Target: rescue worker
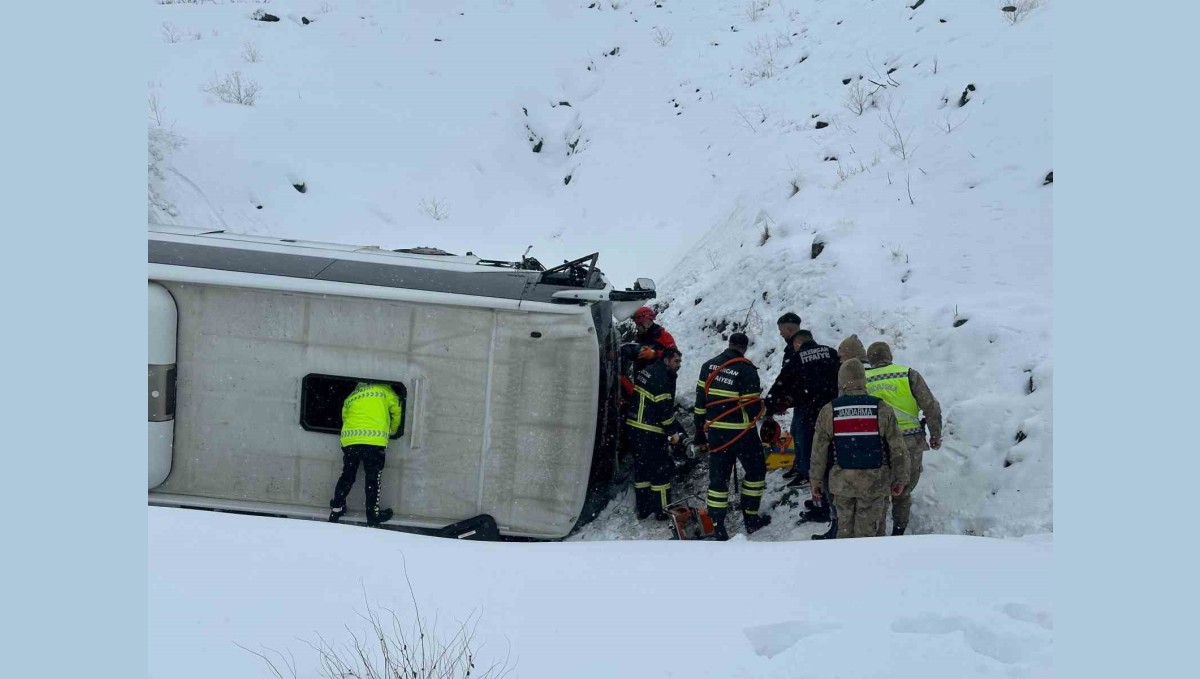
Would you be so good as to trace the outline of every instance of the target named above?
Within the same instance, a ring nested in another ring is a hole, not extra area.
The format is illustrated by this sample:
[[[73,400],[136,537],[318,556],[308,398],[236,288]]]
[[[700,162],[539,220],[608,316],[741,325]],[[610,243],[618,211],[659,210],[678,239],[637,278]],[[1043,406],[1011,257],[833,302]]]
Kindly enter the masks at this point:
[[[864,367],[869,367],[866,363],[866,349],[855,333],[841,341],[837,348],[838,363],[842,364],[851,359],[857,359],[864,363]],[[833,520],[821,509],[822,504],[810,498],[803,502],[805,510],[811,512],[815,511],[814,518],[818,518],[823,522]],[[821,539],[836,537],[836,526],[832,524],[830,530],[824,535],[820,536]]]
[[[884,401],[867,393],[867,379],[862,363],[852,358],[840,366],[838,378],[841,395],[822,408],[817,418],[812,453],[813,494],[826,490],[832,495],[837,517],[837,538],[877,536],[879,524],[885,520],[887,496],[899,496],[908,480],[909,462],[906,447],[894,412]]]
[[[837,396],[837,384],[838,354],[833,348],[816,343],[810,331],[799,328],[790,339],[790,353],[785,351],[784,363],[766,398],[768,412],[773,415],[781,414],[789,408],[793,411],[791,430],[796,450],[793,479],[788,486],[796,487],[809,479],[809,470],[814,422],[821,407]],[[828,521],[828,508],[821,508],[813,520]]]
[[[863,344],[856,334],[854,334],[844,339],[838,346],[837,351],[840,362],[843,363],[852,358],[857,359],[864,364],[864,369],[869,369],[870,366],[867,360],[867,354]]]
[[[360,462],[364,466],[366,510],[368,526],[375,527],[389,520],[393,515],[393,509],[379,509],[379,492],[382,473],[385,463],[385,453],[390,437],[396,434],[401,423],[402,409],[398,396],[389,384],[359,382],[353,391],[343,402],[340,441],[343,453],[343,468],[330,504],[331,510],[329,521],[336,522],[344,515],[347,497],[354,483]]]
[[[631,316],[636,328],[636,341],[622,346],[620,356],[623,365],[633,368],[624,368],[619,379],[624,396],[621,408],[627,407],[628,402],[634,399],[635,392],[633,376],[638,371],[650,365],[661,358],[664,349],[678,349],[677,344],[669,332],[656,322],[656,312],[648,306],[641,306]]]
[[[921,476],[924,451],[931,449],[939,449],[942,444],[942,420],[940,404],[934,396],[920,373],[907,366],[894,364],[891,348],[886,342],[873,342],[866,351],[872,367],[866,371],[868,393],[885,401],[895,412],[909,455],[909,479],[902,493],[892,499],[893,535],[903,535],[909,524],[913,491]],[[926,441],[925,423],[929,428],[930,440]]]
[[[792,340],[796,333],[800,329],[801,317],[791,311],[781,315],[777,322],[777,329],[784,343],[782,366],[787,366],[795,352]],[[791,405],[791,397],[786,395],[776,399],[768,398],[772,407],[768,408],[767,418],[772,418],[776,409],[780,415]],[[792,467],[783,474],[784,478],[791,479],[799,473],[798,463],[799,454],[798,449]],[[798,421],[794,416],[789,430],[794,442],[798,441]]]
[[[740,490],[740,504],[747,534],[751,534],[770,524],[772,517],[758,513],[765,488],[766,462],[756,423],[762,410],[760,381],[757,369],[744,355],[749,345],[749,339],[744,333],[736,332],[730,335],[728,349],[702,364],[696,389],[694,416],[696,443],[709,452],[709,482],[706,505],[714,524],[714,537],[718,540],[728,540],[728,534],[725,523],[730,497],[729,478],[736,462],[740,461],[744,472]]]
[[[637,519],[642,520],[652,515],[659,520],[668,519],[667,506],[670,502],[671,477],[674,471],[674,464],[667,450],[668,436],[682,436],[683,428],[675,419],[675,399],[677,372],[681,364],[681,354],[677,349],[669,348],[663,350],[661,359],[638,371],[635,377],[635,400],[631,405],[626,423],[634,460],[634,481]]]
[[[662,326],[656,323],[656,312],[648,306],[643,306],[633,313],[632,319],[636,327],[636,340],[640,347],[637,357],[637,368],[642,368],[661,358],[663,350],[678,348],[671,334]]]

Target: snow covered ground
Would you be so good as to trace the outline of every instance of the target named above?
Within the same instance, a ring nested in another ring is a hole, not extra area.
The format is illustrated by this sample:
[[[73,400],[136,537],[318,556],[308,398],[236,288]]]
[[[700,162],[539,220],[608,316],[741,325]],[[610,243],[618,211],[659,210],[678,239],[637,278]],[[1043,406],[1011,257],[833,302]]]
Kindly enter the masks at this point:
[[[743,324],[756,341],[750,352],[768,383],[780,368],[774,319],[795,310],[822,343],[835,345],[848,334],[892,343],[897,361],[919,368],[943,404],[946,447],[925,457],[926,470],[914,499],[913,531],[1006,536],[1052,531],[1052,210],[1050,25],[1053,3],[1041,3],[1014,23],[991,0],[716,1],[417,0],[397,4],[361,0],[280,1],[157,4],[149,14],[156,41],[150,75],[150,219],[250,233],[391,247],[429,246],[514,260],[527,248],[546,264],[600,250],[602,266],[618,286],[647,275],[659,280],[661,319],[686,351],[682,383]],[[228,102],[213,90],[236,71],[244,89],[258,86],[252,106]],[[280,18],[275,23],[251,19],[262,10]]]
[[[453,618],[480,610],[480,636],[490,654],[512,646],[521,676],[1049,676],[1052,646],[1049,584],[1053,449],[1051,91],[1053,1],[1012,3],[1031,10],[1013,23],[993,0],[604,0],[275,0],[271,2],[156,2],[146,24],[155,39],[149,77],[150,220],[265,235],[399,248],[423,245],[511,260],[526,250],[548,265],[599,250],[601,266],[619,287],[642,275],[658,280],[660,319],[685,350],[679,397],[689,402],[691,377],[736,328],[752,334],[751,356],[768,384],[780,368],[775,318],[795,310],[821,343],[835,345],[848,334],[892,343],[897,361],[920,369],[941,402],[947,425],[943,450],[927,453],[909,532],[941,535],[805,544],[817,525],[795,525],[796,498],[773,472],[764,501],[777,520],[760,534],[723,544],[671,543],[662,524],[635,522],[628,496],[563,545],[465,544],[338,526],[150,508],[151,676],[258,676],[260,661],[234,645],[310,650],[294,638],[343,633],[367,587],[373,605],[406,607],[405,562],[419,600]],[[234,72],[253,105],[225,102]],[[253,20],[263,10],[280,21]]]
[[[528,544],[464,542],[332,524],[161,508],[149,508],[149,675],[156,678],[271,677],[265,663],[237,644],[282,662],[272,651],[294,654],[298,677],[316,677],[318,636],[339,647],[366,631],[364,591],[373,608],[394,610],[405,626],[412,620],[413,602],[449,636],[461,621],[477,620],[478,668],[506,660],[521,679],[573,677],[1052,677],[1053,619],[1049,573],[1053,549],[1050,535],[1003,539],[959,536],[919,536],[810,543],[790,542],[753,543],[738,537],[727,543],[644,541]]]

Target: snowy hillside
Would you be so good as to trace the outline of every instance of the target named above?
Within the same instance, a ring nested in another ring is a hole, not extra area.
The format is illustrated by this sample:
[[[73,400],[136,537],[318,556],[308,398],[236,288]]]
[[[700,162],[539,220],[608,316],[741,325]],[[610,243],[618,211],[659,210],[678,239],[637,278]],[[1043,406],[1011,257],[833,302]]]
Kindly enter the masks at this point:
[[[160,4],[149,12],[156,41],[150,75],[150,219],[260,234],[398,248],[425,245],[496,258],[517,258],[527,247],[546,264],[600,250],[600,265],[620,287],[643,275],[659,281],[661,320],[685,350],[682,386],[742,323],[756,340],[749,353],[768,383],[778,371],[780,350],[773,321],[785,311],[797,311],[820,342],[834,346],[848,334],[892,343],[898,361],[919,368],[942,403],[946,419],[946,446],[925,456],[925,473],[914,497],[912,532],[1012,536],[1052,531],[1052,207],[1050,2],[1016,2],[1016,14],[991,0],[752,0],[696,2],[677,0],[415,0],[403,3],[339,0]],[[665,537],[665,528],[636,526],[628,506],[613,506],[579,538]],[[761,539],[802,539],[813,530],[781,519]],[[782,493],[777,475],[769,478],[768,504]]]

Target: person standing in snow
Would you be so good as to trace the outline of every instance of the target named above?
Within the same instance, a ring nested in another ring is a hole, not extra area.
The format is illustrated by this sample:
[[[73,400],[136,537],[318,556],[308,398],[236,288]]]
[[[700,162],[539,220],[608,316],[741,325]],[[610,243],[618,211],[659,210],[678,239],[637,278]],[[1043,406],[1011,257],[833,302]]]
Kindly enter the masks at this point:
[[[635,389],[634,378],[637,372],[660,359],[665,349],[678,349],[675,341],[669,332],[656,322],[656,312],[648,306],[641,306],[630,316],[636,327],[636,341],[625,344],[620,348],[621,371],[619,378],[622,395],[620,406],[620,416],[624,419],[629,405],[635,398]],[[621,450],[628,450],[627,429],[623,428],[618,445]]]
[[[883,400],[868,394],[866,373],[861,362],[851,358],[840,366],[838,377],[840,395],[822,408],[817,418],[812,451],[812,484],[814,495],[827,491],[836,507],[837,538],[875,537],[885,517],[887,495],[897,496],[903,491],[908,479],[909,463],[907,450],[895,413]]]
[[[661,358],[638,371],[635,377],[635,399],[631,404],[628,416],[625,421],[634,460],[634,481],[637,519],[642,520],[652,515],[659,520],[668,519],[667,506],[670,502],[671,478],[674,472],[674,465],[667,449],[668,436],[681,436],[683,432],[675,417],[675,400],[677,372],[681,364],[681,353],[675,348],[662,349]]]
[[[784,343],[781,371],[770,391],[766,400],[768,408],[767,418],[772,418],[776,414],[781,414],[793,405],[791,394],[780,388],[780,383],[785,373],[791,370],[792,358],[796,352],[796,345],[793,341],[802,321],[801,317],[792,312],[788,312],[779,317],[777,324],[778,332]],[[797,452],[791,469],[784,473],[784,478],[792,478],[799,474],[799,443],[801,439],[800,419],[794,415],[789,429]]]
[[[873,342],[866,352],[872,367],[866,371],[866,387],[869,394],[885,401],[895,411],[910,460],[909,480],[902,493],[892,499],[893,535],[904,535],[911,515],[912,491],[919,482],[923,461],[923,453],[931,448],[940,449],[942,442],[942,418],[940,404],[934,396],[920,373],[908,366],[894,364],[891,348],[886,342]],[[925,423],[929,428],[930,440],[926,441]],[[923,413],[925,424],[921,423]]]
[[[822,502],[811,497],[803,502],[805,511],[802,522],[811,516],[814,520],[827,521],[831,523],[829,530],[819,539],[831,539],[836,537],[837,527],[834,515],[835,510],[826,497]],[[868,367],[866,363],[866,349],[855,333],[841,341],[837,348],[837,353],[839,364],[844,364],[847,360],[856,359],[864,363],[864,367]]]
[[[368,526],[375,527],[389,520],[393,515],[393,509],[379,509],[379,492],[382,473],[385,463],[385,453],[390,437],[396,434],[401,423],[402,407],[394,390],[389,384],[360,382],[343,403],[340,439],[343,455],[343,468],[330,504],[331,510],[329,522],[337,522],[344,515],[347,497],[354,483],[360,463],[364,466],[366,510]]]
[[[794,411],[791,430],[796,450],[796,454],[790,486],[795,487],[808,480],[814,422],[821,407],[837,396],[837,384],[838,354],[833,348],[816,343],[810,331],[798,328],[790,338],[780,371],[766,398],[767,411],[773,415],[781,414],[790,408]],[[827,508],[820,508],[816,520],[829,520]]]
[[[740,461],[744,472],[740,490],[740,503],[748,535],[770,524],[772,517],[758,514],[765,487],[766,463],[756,421],[763,408],[760,402],[761,386],[757,369],[744,355],[749,345],[749,339],[744,333],[736,332],[730,335],[728,348],[702,365],[696,389],[694,416],[696,443],[709,452],[709,485],[707,493],[707,509],[714,523],[714,537],[719,540],[728,540],[725,519],[729,504],[729,478],[736,462]]]
[[[837,348],[837,352],[840,362],[843,363],[853,358],[858,360],[864,364],[864,368],[869,369],[870,366],[867,360],[867,354],[863,344],[856,334],[852,334],[841,342]]]

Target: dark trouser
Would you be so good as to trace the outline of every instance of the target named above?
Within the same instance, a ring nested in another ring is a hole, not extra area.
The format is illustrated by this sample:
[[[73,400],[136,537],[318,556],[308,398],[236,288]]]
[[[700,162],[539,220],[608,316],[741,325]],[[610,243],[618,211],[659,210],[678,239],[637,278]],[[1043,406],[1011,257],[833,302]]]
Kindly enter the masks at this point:
[[[793,410],[793,416],[790,431],[793,438],[796,455],[794,461],[794,467],[801,478],[808,478],[811,460],[811,450],[815,427],[815,420],[799,408]]]
[[[710,474],[707,504],[709,515],[717,522],[723,522],[729,506],[729,479],[736,460],[741,463],[744,473],[740,490],[741,495],[740,506],[745,515],[753,516],[758,514],[765,484],[766,464],[762,445],[756,430],[752,430],[731,446],[709,455]],[[708,435],[710,447],[716,449],[737,435],[739,431],[711,429]]]
[[[642,518],[652,512],[664,512],[670,501],[670,488],[674,465],[667,449],[666,435],[640,429],[627,425],[628,437],[634,460],[634,472],[633,477],[637,502],[637,514]]]
[[[345,502],[355,481],[360,461],[364,466],[366,509],[368,518],[372,519],[379,511],[378,502],[380,482],[385,462],[386,447],[362,444],[343,446],[343,470],[336,484],[334,496],[329,505],[335,509],[345,507]]]

